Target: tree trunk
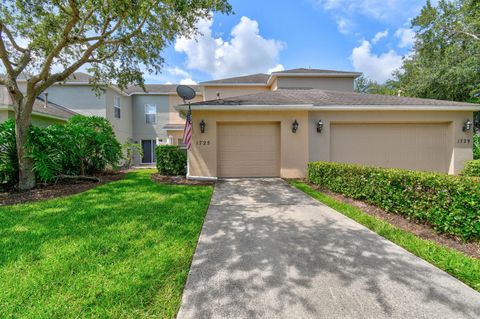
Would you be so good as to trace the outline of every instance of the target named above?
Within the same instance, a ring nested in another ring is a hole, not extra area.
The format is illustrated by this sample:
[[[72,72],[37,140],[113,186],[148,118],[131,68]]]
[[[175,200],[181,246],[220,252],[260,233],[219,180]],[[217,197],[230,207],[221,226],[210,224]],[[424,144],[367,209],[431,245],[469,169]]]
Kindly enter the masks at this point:
[[[17,106],[15,126],[16,132],[16,144],[18,157],[19,177],[19,182],[18,187],[20,191],[28,190],[34,188],[36,184],[35,175],[33,171],[33,160],[29,158],[26,158],[28,151],[26,147],[26,141],[27,143],[29,129],[31,122],[31,110],[34,102],[27,99],[20,102],[20,105]],[[33,104],[31,105],[27,105],[27,103]]]

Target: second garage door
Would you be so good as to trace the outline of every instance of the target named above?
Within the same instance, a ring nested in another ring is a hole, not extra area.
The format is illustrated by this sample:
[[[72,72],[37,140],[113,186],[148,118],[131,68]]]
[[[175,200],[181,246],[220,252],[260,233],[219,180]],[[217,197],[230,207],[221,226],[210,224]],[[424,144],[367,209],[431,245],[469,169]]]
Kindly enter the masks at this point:
[[[341,124],[331,124],[330,155],[333,162],[354,163],[384,167],[443,172],[448,172],[452,149],[448,123],[434,123],[430,124],[416,123],[397,123]]]
[[[256,123],[217,123],[217,173],[219,177],[276,177],[280,176],[280,123],[276,122],[260,122]]]

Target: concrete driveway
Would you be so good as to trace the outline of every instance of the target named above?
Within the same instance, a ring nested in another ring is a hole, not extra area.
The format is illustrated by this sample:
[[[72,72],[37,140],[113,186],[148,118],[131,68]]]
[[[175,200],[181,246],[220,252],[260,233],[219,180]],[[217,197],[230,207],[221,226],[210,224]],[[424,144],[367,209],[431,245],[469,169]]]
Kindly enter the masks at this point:
[[[203,228],[186,285],[178,318],[429,318],[480,318],[480,294],[449,275],[290,186],[280,179],[254,179],[250,180],[230,180],[218,182]]]

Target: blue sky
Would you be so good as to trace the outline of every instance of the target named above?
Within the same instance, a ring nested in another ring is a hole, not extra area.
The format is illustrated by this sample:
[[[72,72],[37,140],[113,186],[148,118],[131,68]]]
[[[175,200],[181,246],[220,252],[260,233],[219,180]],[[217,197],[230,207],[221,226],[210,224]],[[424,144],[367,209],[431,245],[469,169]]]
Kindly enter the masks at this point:
[[[410,28],[410,19],[418,14],[425,1],[411,0],[301,0],[294,1],[252,0],[230,0],[236,14],[228,15],[214,14],[210,21],[200,21],[198,25],[201,34],[195,39],[178,39],[163,52],[166,63],[161,75],[145,75],[147,83],[194,83],[212,79],[246,74],[301,67],[362,71],[371,78],[383,83],[390,75],[392,71],[400,66],[402,57],[410,52],[414,34]]]

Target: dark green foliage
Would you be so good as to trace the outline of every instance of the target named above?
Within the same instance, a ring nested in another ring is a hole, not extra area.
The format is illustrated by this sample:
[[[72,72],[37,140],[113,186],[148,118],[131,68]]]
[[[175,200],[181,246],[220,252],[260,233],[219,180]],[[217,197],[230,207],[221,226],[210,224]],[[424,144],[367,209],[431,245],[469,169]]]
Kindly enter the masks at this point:
[[[466,162],[465,167],[463,173],[463,175],[468,176],[480,177],[480,159],[476,159],[478,160],[474,160]]]
[[[435,7],[428,1],[422,10],[419,16],[412,20],[412,26],[416,32],[416,40],[412,53],[404,61],[401,71],[395,74],[395,82],[405,95],[425,98],[464,101],[474,98],[480,91],[480,2],[476,0],[461,0],[451,1],[441,0]]]
[[[163,145],[157,147],[156,150],[157,168],[160,174],[169,176],[186,175],[187,165],[187,156],[185,151],[180,149],[178,146]]]
[[[124,152],[124,159],[125,161],[123,166],[128,169],[131,168],[134,158],[134,154],[138,154],[141,158],[143,155],[143,150],[141,145],[130,140],[122,144],[122,149]]]
[[[105,170],[107,166],[115,167],[122,158],[121,146],[116,139],[110,123],[103,117],[88,117],[79,115],[72,117],[65,125],[53,125],[43,128],[31,126],[27,144],[29,152],[27,156],[33,159],[34,163],[33,169],[38,180],[49,183],[61,174],[72,175],[85,175],[97,173]],[[15,145],[15,125],[12,119],[0,125],[0,183],[9,188],[13,187],[18,181],[18,164]]]
[[[65,128],[65,138],[68,144],[64,146],[65,153],[63,157],[62,165],[67,173],[77,175],[91,174],[103,171],[109,165],[116,166],[122,158],[122,151],[121,146],[115,137],[112,126],[108,120],[102,117],[93,116],[87,117],[78,115],[71,118]]]
[[[16,147],[15,142],[15,125],[13,120],[8,120],[1,124],[0,125],[0,188],[10,188],[15,185],[18,181],[18,164]]]
[[[392,213],[398,214],[430,224],[438,231],[461,237],[465,240],[480,240],[480,183],[477,179],[458,176],[452,176],[427,172],[410,171],[398,169],[387,169],[355,165],[326,162],[309,163],[308,170],[308,177],[311,182],[325,188],[352,198],[362,200]]]
[[[480,160],[480,134],[475,134],[473,138],[473,155],[474,159],[476,159]]]

